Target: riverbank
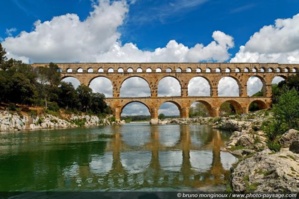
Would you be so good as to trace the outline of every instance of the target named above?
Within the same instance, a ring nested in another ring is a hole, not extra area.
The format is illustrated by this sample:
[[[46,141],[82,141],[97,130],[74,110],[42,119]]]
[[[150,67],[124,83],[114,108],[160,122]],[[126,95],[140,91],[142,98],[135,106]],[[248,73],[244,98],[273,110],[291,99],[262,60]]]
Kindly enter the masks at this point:
[[[37,112],[23,112],[0,110],[0,132],[21,131],[30,130],[53,129],[63,129],[80,127],[84,126],[85,127],[89,127],[105,125],[110,125],[114,122],[112,116],[108,116],[104,118],[101,118],[95,115],[81,114],[67,114],[63,112],[60,112],[55,115],[44,113],[35,114]]]
[[[261,127],[262,127],[263,122],[272,117],[268,112],[261,111],[254,114],[250,114],[242,117],[222,118],[215,122],[213,126],[216,128],[224,130],[234,130],[224,150],[228,151],[239,158],[239,162],[231,169],[231,191],[244,193],[255,192],[276,192],[280,193],[289,192],[299,192],[299,131],[292,129],[288,130],[279,138],[278,142],[281,147],[277,152],[270,150],[267,145],[268,139]]]

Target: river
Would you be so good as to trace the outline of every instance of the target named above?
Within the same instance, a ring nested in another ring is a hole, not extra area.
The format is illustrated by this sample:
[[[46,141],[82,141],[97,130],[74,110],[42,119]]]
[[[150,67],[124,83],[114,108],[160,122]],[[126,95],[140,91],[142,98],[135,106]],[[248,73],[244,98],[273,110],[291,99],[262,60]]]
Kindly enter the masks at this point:
[[[25,132],[5,133],[0,133],[0,192],[55,191],[118,191],[185,190],[225,190],[225,185],[229,179],[231,165],[238,160],[229,153],[220,151],[230,134],[214,130],[210,127],[196,124],[186,125],[164,125],[152,126],[146,123],[132,123],[120,126],[109,126],[94,128],[86,128],[62,130],[49,130]]]

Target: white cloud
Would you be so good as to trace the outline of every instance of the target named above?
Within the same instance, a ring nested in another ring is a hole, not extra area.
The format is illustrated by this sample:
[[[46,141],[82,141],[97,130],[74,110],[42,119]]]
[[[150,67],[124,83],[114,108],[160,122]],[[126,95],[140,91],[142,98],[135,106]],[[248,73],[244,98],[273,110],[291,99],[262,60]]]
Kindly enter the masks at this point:
[[[95,2],[92,4],[94,9],[90,14],[88,18],[84,20],[80,20],[77,14],[67,14],[55,17],[49,21],[36,21],[34,25],[34,30],[30,32],[23,31],[16,37],[10,36],[4,39],[2,44],[6,49],[10,57],[16,58],[20,57],[24,60],[34,62],[196,62],[210,60],[221,62],[227,60],[229,56],[228,50],[234,46],[233,38],[220,31],[215,31],[212,36],[213,40],[206,47],[202,44],[197,44],[193,47],[188,47],[174,40],[170,40],[165,47],[158,47],[153,51],[146,51],[140,50],[134,43],[127,43],[123,44],[120,40],[121,34],[118,29],[124,24],[129,9],[129,5],[136,1],[119,1],[99,0],[99,4]],[[204,1],[200,0],[196,3],[201,3]]]
[[[231,62],[267,62],[290,63],[299,63],[299,13],[292,18],[284,19],[278,19],[275,21],[275,25],[271,25],[265,26],[258,31],[260,32],[256,32],[244,46],[241,46],[239,51],[233,59],[231,59]]]

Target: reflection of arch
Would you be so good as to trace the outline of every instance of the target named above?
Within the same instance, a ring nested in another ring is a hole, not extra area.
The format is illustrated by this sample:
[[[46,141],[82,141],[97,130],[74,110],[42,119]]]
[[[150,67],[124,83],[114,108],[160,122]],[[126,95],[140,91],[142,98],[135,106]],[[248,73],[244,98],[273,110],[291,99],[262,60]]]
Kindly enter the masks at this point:
[[[243,112],[243,110],[240,104],[237,102],[233,100],[228,100],[224,102],[223,102],[220,107],[221,110],[221,108],[224,103],[228,103],[232,105],[234,109],[236,114],[242,114]]]
[[[120,85],[120,97],[146,97],[151,96],[151,88],[150,90],[149,82],[145,78],[137,76],[130,76],[132,77],[128,77],[123,80]],[[143,88],[142,93],[138,92],[138,90],[136,90],[141,88]],[[127,89],[125,88],[126,84],[130,84],[129,89],[127,87]],[[133,81],[135,82],[132,82]]]
[[[112,97],[113,95],[113,85],[110,79],[106,77],[100,76],[98,76],[91,79],[88,85],[93,91],[93,92],[102,93],[106,96],[104,97]]]
[[[166,76],[159,80],[158,85],[158,96],[181,96],[181,84],[179,80],[175,77],[171,76]]]
[[[241,88],[241,86],[239,80],[232,76],[226,76],[221,78],[218,83],[218,96],[240,96],[242,86]],[[227,89],[231,89],[232,90],[227,90]],[[233,80],[234,82],[230,81]],[[234,87],[237,86],[237,88]],[[226,82],[223,82],[224,81]],[[234,93],[235,92],[237,93]]]
[[[256,88],[256,85],[253,85],[250,83],[255,81],[255,78],[257,78],[259,82],[256,84],[260,84],[261,83],[262,85],[258,92],[262,91],[260,92],[262,92],[262,96],[265,96],[265,92],[266,84],[265,80],[261,77],[257,75],[253,76],[252,76],[248,78],[247,83],[247,92],[248,96],[251,96],[257,93],[255,92],[256,93],[252,93],[250,92],[252,88]]]
[[[260,100],[256,100],[252,101],[248,106],[247,109],[248,113],[250,111],[254,111],[258,110],[267,109],[268,107],[266,103],[264,101]]]
[[[211,96],[211,85],[210,80],[204,77],[194,77],[189,81],[188,86],[188,96]],[[199,89],[199,93],[198,91]],[[209,88],[206,88],[207,87]],[[198,90],[195,90],[196,89]]]

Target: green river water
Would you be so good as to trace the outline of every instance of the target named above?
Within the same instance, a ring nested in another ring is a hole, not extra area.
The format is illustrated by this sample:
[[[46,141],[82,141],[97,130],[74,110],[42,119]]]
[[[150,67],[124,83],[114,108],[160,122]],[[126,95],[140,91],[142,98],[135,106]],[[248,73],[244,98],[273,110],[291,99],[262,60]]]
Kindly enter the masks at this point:
[[[133,123],[120,126],[108,126],[95,128],[59,130],[49,130],[25,132],[5,133],[0,133],[0,192],[57,191],[139,191],[162,190],[166,191],[181,190],[212,190],[223,189],[229,178],[231,165],[238,160],[230,154],[220,149],[231,134],[214,130],[208,126],[196,125],[164,125],[152,126],[146,123]],[[104,133],[113,137],[102,136]]]

